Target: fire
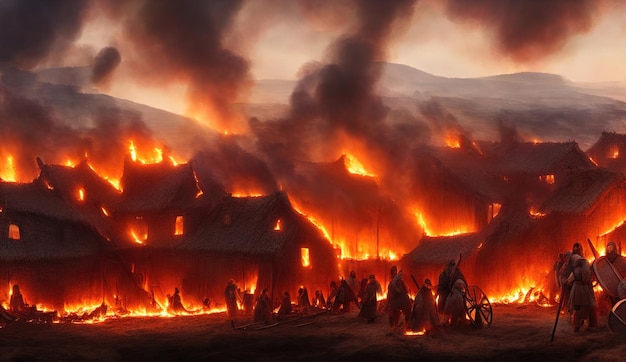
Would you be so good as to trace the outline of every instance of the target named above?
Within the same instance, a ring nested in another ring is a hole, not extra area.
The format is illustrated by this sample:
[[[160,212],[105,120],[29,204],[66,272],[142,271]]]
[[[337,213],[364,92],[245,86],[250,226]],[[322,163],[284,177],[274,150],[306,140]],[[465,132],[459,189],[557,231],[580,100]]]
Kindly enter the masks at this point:
[[[280,231],[281,229],[281,221],[279,218],[276,222],[274,229],[276,231]]]
[[[611,147],[608,153],[608,158],[617,159],[619,156],[619,148],[615,145]]]
[[[137,243],[143,245],[144,243],[147,239],[147,233],[141,233],[137,232],[134,230],[130,230],[130,235],[132,240]]]
[[[459,235],[471,232],[474,232],[473,227],[465,225],[456,226],[453,230],[440,230],[436,231],[429,227],[422,212],[416,209],[413,213],[419,226],[423,229],[425,236],[450,236]]]
[[[460,148],[461,146],[461,144],[458,136],[456,135],[452,135],[448,134],[447,136],[446,134],[445,141],[446,145],[451,148]]]
[[[529,214],[534,217],[538,217],[538,218],[546,216],[546,214],[540,212],[533,207],[531,207],[529,211]]]
[[[160,163],[164,161],[163,151],[163,147],[155,147],[151,149],[151,154],[145,154],[139,155],[137,148],[134,141],[130,139],[128,148],[129,154],[133,162],[138,162],[144,164],[149,164]],[[175,165],[179,163],[171,156],[168,156],[168,159]]]
[[[1,178],[5,181],[11,182],[15,182],[17,181],[16,172],[14,167],[14,163],[13,156],[9,154],[6,158],[6,163],[0,169],[0,178]]]
[[[301,256],[302,266],[305,267],[311,267],[310,260],[309,248],[301,248]]]
[[[79,188],[77,194],[78,200],[82,202],[83,201],[85,200],[85,191],[83,187]]]
[[[103,215],[108,216],[106,217],[110,216],[110,214],[106,208],[105,207],[101,207],[101,212],[102,210]]]
[[[376,177],[376,175],[370,172],[364,167],[362,163],[358,161],[355,157],[349,154],[344,153],[345,159],[345,167],[350,173],[359,175],[372,177]]]

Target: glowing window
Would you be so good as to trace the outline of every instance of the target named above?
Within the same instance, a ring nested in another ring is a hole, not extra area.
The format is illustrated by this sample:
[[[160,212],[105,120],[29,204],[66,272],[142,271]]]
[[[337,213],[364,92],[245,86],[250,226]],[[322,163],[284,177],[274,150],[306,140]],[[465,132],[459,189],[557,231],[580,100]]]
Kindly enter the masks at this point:
[[[175,230],[174,235],[183,235],[183,226],[184,228],[183,216],[177,216],[175,222]]]
[[[305,267],[309,267],[311,266],[310,261],[310,257],[309,248],[301,248],[301,258],[302,266]]]
[[[84,188],[79,188],[77,193],[77,197],[79,201],[84,201],[85,199],[85,192]]]
[[[19,226],[18,226],[14,224],[10,224],[9,227],[8,235],[9,239],[18,240],[20,240],[20,231]]]
[[[129,231],[131,240],[139,244],[144,244],[148,237],[148,227],[143,220],[143,217],[139,216],[135,218],[135,222],[130,225],[130,229]]]
[[[548,184],[554,184],[555,182],[555,176],[552,174],[547,174],[549,175],[540,176],[540,180],[547,183]]]
[[[489,222],[499,214],[501,208],[501,204],[497,203],[493,203],[489,205],[488,216],[488,222]]]

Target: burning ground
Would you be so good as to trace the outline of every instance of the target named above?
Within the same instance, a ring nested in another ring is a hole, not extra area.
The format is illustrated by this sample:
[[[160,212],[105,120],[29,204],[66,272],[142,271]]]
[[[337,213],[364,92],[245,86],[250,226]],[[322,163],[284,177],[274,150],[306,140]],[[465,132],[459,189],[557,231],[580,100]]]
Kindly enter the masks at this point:
[[[445,329],[436,335],[408,336],[389,329],[384,314],[373,324],[368,324],[356,316],[356,312],[339,315],[324,314],[303,318],[266,329],[234,330],[224,313],[193,316],[178,316],[167,318],[120,318],[94,324],[10,325],[0,330],[2,360],[32,360],[37,361],[60,360],[77,360],[100,361],[143,359],[159,360],[197,360],[214,359],[225,360],[284,361],[322,359],[331,361],[364,359],[457,361],[506,359],[512,361],[542,360],[549,361],[620,361],[625,351],[623,339],[608,331],[603,317],[596,333],[575,334],[563,315],[556,331],[554,341],[550,342],[556,309],[530,305],[494,305],[494,323],[489,329],[479,330],[471,328],[455,330]],[[242,325],[247,320],[238,318],[235,325]]]

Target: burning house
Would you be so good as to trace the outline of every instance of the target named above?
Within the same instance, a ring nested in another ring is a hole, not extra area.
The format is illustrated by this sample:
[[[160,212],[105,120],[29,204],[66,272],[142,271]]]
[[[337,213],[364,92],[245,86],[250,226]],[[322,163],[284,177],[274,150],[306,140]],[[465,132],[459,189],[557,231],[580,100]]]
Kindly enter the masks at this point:
[[[626,135],[613,132],[602,132],[600,137],[586,152],[589,157],[601,167],[620,172],[626,172],[626,157],[624,156],[626,153]]]
[[[417,247],[402,259],[403,267],[420,278],[436,278],[448,260],[457,259],[462,254],[462,269],[472,283],[482,285],[491,295],[504,295],[516,290],[550,288],[551,267],[558,253],[571,247],[573,243],[591,236],[595,237],[618,225],[619,213],[609,217],[601,212],[612,203],[608,200],[620,199],[619,175],[600,171],[576,145],[576,143],[516,143],[512,144],[478,143],[467,152],[440,152],[438,158],[431,154],[430,165],[436,165],[440,175],[445,175],[459,186],[459,191],[450,186],[444,191],[451,195],[458,195],[455,200],[463,200],[462,195],[470,195],[483,202],[457,202],[452,208],[464,207],[467,215],[479,215],[468,220],[484,220],[481,226],[469,233],[455,233],[447,236],[427,235],[420,242]],[[452,182],[432,182],[434,190],[438,183],[444,188]],[[484,192],[486,184],[489,191]]]

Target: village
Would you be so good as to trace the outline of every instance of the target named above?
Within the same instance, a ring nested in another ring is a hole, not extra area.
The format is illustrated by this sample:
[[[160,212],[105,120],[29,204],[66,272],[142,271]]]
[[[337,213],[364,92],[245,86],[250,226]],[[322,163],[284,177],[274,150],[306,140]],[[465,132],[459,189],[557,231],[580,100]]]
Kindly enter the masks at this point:
[[[168,305],[168,295],[179,289],[186,308],[194,311],[225,310],[224,286],[232,278],[249,301],[267,287],[275,307],[279,307],[284,291],[294,296],[301,287],[328,295],[329,282],[345,279],[352,269],[360,279],[374,273],[386,290],[390,267],[395,266],[414,281],[407,279],[413,298],[424,279],[435,280],[449,260],[458,260],[470,285],[479,286],[492,303],[532,303],[554,305],[558,299],[552,267],[558,255],[578,241],[602,253],[610,240],[622,247],[626,199],[626,185],[623,174],[626,163],[626,135],[605,132],[586,153],[574,142],[554,143],[502,142],[461,142],[443,147],[424,147],[418,155],[413,187],[420,215],[409,215],[406,208],[379,194],[374,177],[352,173],[345,155],[334,162],[304,165],[297,170],[301,179],[297,189],[288,184],[269,194],[239,197],[227,192],[206,163],[196,159],[178,165],[167,160],[148,164],[127,157],[119,187],[100,177],[86,160],[74,166],[50,165],[37,158],[40,174],[32,183],[0,182],[0,237],[1,275],[5,275],[7,288],[1,300],[6,310],[13,285],[18,285],[28,302],[44,311],[56,311],[56,318],[73,313],[96,316],[103,306],[109,315],[161,315]],[[336,194],[341,193],[379,209],[362,216],[358,231],[350,217],[340,218],[335,214],[351,212],[345,203],[328,208],[328,190],[318,192],[316,182],[324,178]],[[590,249],[584,257],[593,260]]]

